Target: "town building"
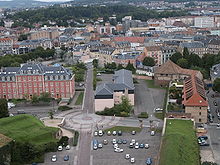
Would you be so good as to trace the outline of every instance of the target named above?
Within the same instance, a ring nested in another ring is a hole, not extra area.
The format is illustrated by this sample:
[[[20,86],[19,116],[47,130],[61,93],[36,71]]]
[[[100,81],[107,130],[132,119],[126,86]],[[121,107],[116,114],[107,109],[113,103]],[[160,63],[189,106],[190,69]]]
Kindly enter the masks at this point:
[[[216,78],[220,78],[220,64],[217,64],[211,67],[213,68],[210,69],[210,73],[211,81],[213,82]]]
[[[191,117],[193,117],[196,123],[207,123],[207,112],[208,104],[206,96],[206,91],[205,93],[204,85],[201,79],[199,79],[196,75],[192,75],[185,79],[184,84],[182,99],[183,97],[182,105],[183,103],[185,111],[186,115],[187,113],[191,114]]]
[[[188,77],[192,75],[192,74],[197,76],[198,78],[202,79],[203,76],[202,75],[200,71],[192,70],[188,69],[184,69],[174,63],[170,60],[168,60],[168,61],[159,67],[155,68],[154,77],[154,81],[156,85],[164,86],[168,86],[171,80],[172,81],[179,81],[183,80]]]
[[[58,37],[59,35],[59,34],[58,30],[38,30],[40,31],[35,31],[31,32],[29,36],[28,37],[29,40],[33,40],[46,39],[44,38],[49,39],[54,39]]]
[[[70,70],[58,65],[54,66],[46,66],[39,63],[31,62],[23,64],[19,67],[9,67],[1,68],[0,73],[0,98],[12,99],[13,98],[20,99],[25,97],[29,99],[33,97],[34,94],[39,95],[42,93],[46,92],[50,93],[52,98],[71,98],[74,96],[75,90],[74,74]]]
[[[105,83],[98,85],[95,92],[95,111],[101,111],[105,109],[106,108],[111,108],[116,104],[117,104],[121,103],[122,99],[123,96],[127,97],[130,102],[131,105],[134,105],[134,90],[135,88],[133,83],[132,72],[124,69],[120,69],[122,70],[115,71],[115,73],[113,77],[113,82]]]
[[[161,47],[162,55],[162,64],[163,64],[168,61],[173,54],[176,53],[177,49],[178,48],[172,47],[163,46]]]
[[[204,28],[211,28],[215,27],[215,22],[214,17],[208,16],[203,16],[199,17],[195,17],[194,24],[195,27]]]
[[[216,54],[217,55],[220,51],[220,39],[216,37],[215,39],[212,39],[208,42],[207,47],[208,51],[207,49],[208,53],[212,54]]]
[[[11,54],[12,53],[13,45],[14,41],[13,43],[13,39],[9,38],[0,38],[0,55]]]

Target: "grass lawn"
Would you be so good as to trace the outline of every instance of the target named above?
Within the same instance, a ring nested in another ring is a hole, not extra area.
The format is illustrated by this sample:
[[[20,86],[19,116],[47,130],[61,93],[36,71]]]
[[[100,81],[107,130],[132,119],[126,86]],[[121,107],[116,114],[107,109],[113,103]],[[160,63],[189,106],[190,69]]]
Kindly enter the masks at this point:
[[[110,132],[115,131],[119,131],[119,130],[123,132],[129,132],[133,131],[140,132],[142,129],[138,127],[130,127],[120,126],[116,126],[105,130],[107,132],[108,131],[112,131]]]
[[[164,114],[161,112],[157,112],[159,113],[154,113],[155,117],[159,119],[164,120]]]
[[[45,126],[41,121],[34,117],[30,115],[19,115],[17,116],[9,117],[0,119],[0,133],[13,139],[17,141],[21,141],[23,142],[28,141],[34,144],[38,145],[45,144],[49,142],[56,142],[59,140],[55,139],[54,135],[58,130],[58,128],[48,127]]]
[[[75,103],[75,105],[81,105],[83,102],[84,92],[80,92],[80,93]]]
[[[162,145],[160,156],[160,165],[200,165],[199,147],[197,143],[197,139],[194,128],[193,127],[193,123],[192,121],[184,120],[167,120],[165,135],[164,134]]]

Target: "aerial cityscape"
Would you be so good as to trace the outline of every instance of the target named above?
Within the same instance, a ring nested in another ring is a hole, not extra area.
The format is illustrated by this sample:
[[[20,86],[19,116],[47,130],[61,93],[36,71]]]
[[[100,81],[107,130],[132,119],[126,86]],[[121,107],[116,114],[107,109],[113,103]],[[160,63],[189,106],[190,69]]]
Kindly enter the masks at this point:
[[[107,0],[0,0],[0,165],[144,165],[220,165],[220,1],[215,0]]]

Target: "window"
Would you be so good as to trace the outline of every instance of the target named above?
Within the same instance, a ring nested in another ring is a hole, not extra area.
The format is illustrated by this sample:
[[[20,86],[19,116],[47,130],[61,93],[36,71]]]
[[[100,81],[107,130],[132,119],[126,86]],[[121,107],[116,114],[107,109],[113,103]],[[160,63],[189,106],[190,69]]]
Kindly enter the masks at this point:
[[[201,111],[201,106],[200,109]]]
[[[201,122],[201,118],[199,118],[199,122]]]
[[[201,112],[199,112],[199,115],[201,115]]]

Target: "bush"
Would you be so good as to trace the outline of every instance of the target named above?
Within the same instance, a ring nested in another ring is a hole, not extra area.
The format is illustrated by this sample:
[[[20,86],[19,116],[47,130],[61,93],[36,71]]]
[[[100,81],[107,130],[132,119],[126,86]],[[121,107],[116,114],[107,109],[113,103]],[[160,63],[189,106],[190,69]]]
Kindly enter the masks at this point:
[[[59,105],[58,110],[63,111],[64,111],[72,109],[71,107],[64,105],[65,106],[60,106]]]
[[[58,145],[59,147],[59,145],[63,146],[67,146],[68,144],[68,140],[70,139],[66,136],[64,136],[59,140]]]
[[[148,118],[148,116],[147,112],[141,112],[138,116],[138,118]]]
[[[73,146],[77,146],[78,143],[79,133],[80,132],[76,131],[75,130],[73,142]]]

